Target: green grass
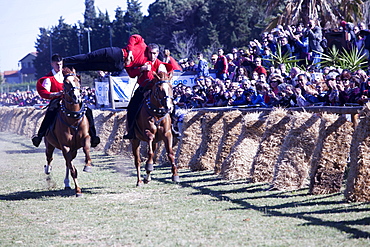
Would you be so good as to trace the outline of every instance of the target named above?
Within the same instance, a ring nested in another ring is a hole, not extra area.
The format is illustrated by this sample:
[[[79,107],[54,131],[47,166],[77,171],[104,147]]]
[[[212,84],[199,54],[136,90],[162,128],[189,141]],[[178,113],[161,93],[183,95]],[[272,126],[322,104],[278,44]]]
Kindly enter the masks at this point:
[[[1,132],[0,141],[0,208],[1,212],[0,225],[0,246],[242,246],[370,246],[370,205],[365,203],[346,203],[342,194],[314,196],[307,195],[307,189],[290,192],[267,191],[267,184],[250,184],[243,180],[229,181],[221,180],[210,172],[194,172],[184,169],[180,170],[181,184],[171,183],[170,167],[156,166],[151,184],[137,188],[134,168],[132,159],[121,156],[108,156],[98,152],[92,152],[94,167],[94,173],[83,173],[83,154],[81,150],[74,163],[79,171],[79,182],[85,196],[76,199],[73,191],[65,191],[63,182],[65,169],[64,160],[59,150],[55,152],[53,172],[49,177],[42,172],[45,159],[43,144],[38,148],[33,147],[30,140],[24,137]]]

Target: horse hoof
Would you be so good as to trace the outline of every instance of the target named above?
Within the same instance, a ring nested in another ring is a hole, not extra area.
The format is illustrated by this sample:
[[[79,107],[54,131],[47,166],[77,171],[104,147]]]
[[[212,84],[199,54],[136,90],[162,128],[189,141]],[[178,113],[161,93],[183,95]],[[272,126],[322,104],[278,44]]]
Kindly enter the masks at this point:
[[[76,197],[82,197],[84,195],[81,193],[76,193]]]
[[[150,172],[154,170],[154,164],[146,164],[145,166],[145,170]]]
[[[84,166],[84,167],[83,171],[86,172],[91,173],[92,171],[92,166]]]
[[[172,176],[172,181],[176,183],[180,183],[180,179],[178,175],[176,176]]]
[[[46,175],[49,175],[51,173],[52,167],[48,165],[45,165],[44,167],[44,171]]]
[[[68,186],[68,187],[63,188],[66,190],[71,190],[72,188]]]
[[[136,186],[139,187],[141,187],[143,185],[143,181],[138,181],[140,182],[137,182]]]

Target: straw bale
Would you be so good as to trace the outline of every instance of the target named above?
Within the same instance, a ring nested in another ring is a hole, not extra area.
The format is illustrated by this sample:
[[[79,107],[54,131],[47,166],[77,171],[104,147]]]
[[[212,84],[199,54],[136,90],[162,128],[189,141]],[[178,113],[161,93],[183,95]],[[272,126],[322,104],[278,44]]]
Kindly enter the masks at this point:
[[[253,182],[272,182],[274,172],[275,164],[277,160],[280,153],[281,146],[283,142],[285,137],[289,131],[291,127],[290,120],[291,122],[291,117],[286,110],[280,108],[276,108],[268,115],[266,123],[266,130],[264,133],[256,155],[254,158],[252,165],[251,176]]]
[[[314,152],[314,159],[312,160],[312,164],[310,188],[310,193],[315,194],[327,194],[340,192],[342,184],[344,173],[347,166],[353,131],[353,124],[346,119],[345,115],[339,116],[335,114],[322,114],[322,122],[323,122],[318,144]]]
[[[37,123],[31,119],[35,118],[38,119],[40,118],[43,119],[43,113],[40,113],[40,111],[33,108],[27,107],[20,113],[18,120],[17,118],[17,120],[16,133],[19,135],[23,135],[28,137],[32,137],[37,131],[35,123]]]
[[[178,150],[177,148],[176,156],[177,164],[179,168],[185,168],[189,167],[190,162],[194,155],[198,153],[200,148],[200,144],[202,140],[201,119],[205,113],[204,109],[199,111],[191,111],[186,114],[184,118],[183,126],[183,130],[182,137],[178,145]]]
[[[190,162],[190,166],[193,171],[208,170],[213,170],[215,167],[215,160],[217,151],[220,145],[220,141],[222,137],[223,133],[222,128],[223,130],[223,112],[216,112],[218,113],[210,112],[206,112],[201,121],[202,138],[199,149],[197,153]]]
[[[220,174],[223,170],[222,165],[230,153],[232,148],[237,141],[242,131],[242,121],[243,117],[242,112],[237,110],[238,111],[234,111],[226,112],[224,115],[223,122],[224,120],[223,129],[223,133],[218,150],[217,149],[215,164],[215,174]]]
[[[250,171],[252,166],[253,160],[256,154],[264,132],[266,127],[266,115],[259,112],[255,112],[253,113],[248,113],[243,117],[242,122],[242,130],[240,134],[238,139],[235,144],[232,148],[230,153],[223,163],[222,166],[222,172],[221,174],[224,179],[250,179]]]
[[[344,193],[346,200],[356,202],[370,202],[370,109],[368,103],[364,108],[362,113],[364,114],[360,119],[360,121],[354,132],[350,155],[350,160],[348,176],[346,184],[346,188]]]
[[[120,125],[125,123],[120,123],[122,122],[126,113],[125,111],[120,112],[100,111],[93,111],[95,120],[95,125],[100,127],[97,128],[97,133],[101,140],[101,143],[94,149],[98,150],[105,151],[105,153],[110,155],[119,153],[120,148],[116,147],[119,146],[122,141],[123,140],[119,138],[124,134],[118,131]]]
[[[1,114],[0,129],[1,131],[12,132],[11,126],[10,123],[12,121],[13,115],[14,117],[13,110],[16,108],[5,107],[1,107]]]
[[[46,111],[42,110],[37,110],[33,108],[27,107],[21,108],[5,107],[1,107],[0,118],[1,118],[0,125],[0,131],[5,131],[27,136],[30,137],[37,133],[38,128],[40,125],[44,115]]]
[[[105,124],[104,128],[105,132],[103,133],[109,134],[106,144],[105,150],[108,154],[112,155],[117,154],[122,154],[130,156],[132,154],[130,141],[122,138],[123,136],[126,132],[126,111],[120,111],[122,112],[118,112],[111,117]],[[110,133],[108,132],[106,131],[110,131]]]
[[[321,120],[319,115],[306,112],[293,112],[291,121],[292,127],[283,142],[278,159],[275,165],[275,169],[274,178],[272,184],[272,189],[276,189],[281,191],[292,190],[296,190],[308,185],[308,177],[310,169],[310,161],[318,139]]]

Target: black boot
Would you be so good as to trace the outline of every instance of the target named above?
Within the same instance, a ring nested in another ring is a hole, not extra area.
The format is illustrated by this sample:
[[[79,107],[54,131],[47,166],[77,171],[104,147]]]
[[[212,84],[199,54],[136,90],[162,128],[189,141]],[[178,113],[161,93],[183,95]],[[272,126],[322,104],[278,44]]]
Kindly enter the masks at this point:
[[[135,135],[134,130],[132,130],[130,129],[127,134],[123,136],[123,139],[135,139]]]
[[[40,144],[42,140],[42,137],[45,136],[47,129],[52,125],[54,120],[55,120],[58,108],[50,108],[50,106],[46,112],[46,113],[39,130],[38,131],[37,135],[36,135],[32,138],[32,142],[34,146],[38,147]],[[51,104],[50,102],[49,106]]]
[[[100,138],[97,136],[91,136],[91,147],[96,147],[100,142]]]
[[[44,136],[40,136],[36,135],[32,138],[32,142],[35,147],[38,147],[40,144],[42,140],[42,137]]]
[[[93,117],[91,109],[87,107],[86,114],[87,120],[88,118],[89,126],[89,132],[91,139],[91,147],[96,147],[100,142],[100,138],[97,136],[95,126]]]

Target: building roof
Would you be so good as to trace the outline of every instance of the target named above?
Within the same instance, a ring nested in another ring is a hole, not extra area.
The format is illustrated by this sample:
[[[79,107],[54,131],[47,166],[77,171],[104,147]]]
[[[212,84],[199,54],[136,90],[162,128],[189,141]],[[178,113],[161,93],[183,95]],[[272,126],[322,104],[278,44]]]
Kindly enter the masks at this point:
[[[3,74],[4,77],[10,77],[15,76],[13,77],[19,76],[19,71],[17,70],[13,70],[9,71],[4,71]]]
[[[26,55],[26,56],[19,60],[20,62],[25,59],[25,58],[29,56],[33,56],[35,59],[37,56],[37,52],[31,52]]]

